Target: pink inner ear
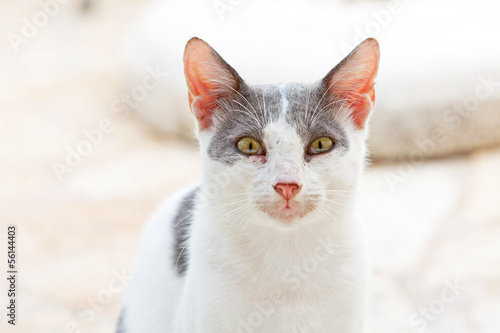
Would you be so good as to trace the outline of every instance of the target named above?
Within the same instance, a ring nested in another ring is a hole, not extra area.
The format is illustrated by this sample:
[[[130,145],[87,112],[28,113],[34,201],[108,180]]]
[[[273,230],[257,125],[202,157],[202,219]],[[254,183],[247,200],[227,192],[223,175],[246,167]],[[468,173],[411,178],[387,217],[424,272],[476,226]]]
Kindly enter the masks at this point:
[[[218,98],[215,94],[217,87],[215,83],[210,79],[212,75],[212,66],[218,65],[217,60],[213,51],[207,43],[197,38],[189,40],[184,55],[184,67],[186,80],[189,92],[189,101],[192,112],[198,121],[201,129],[207,129],[211,124],[211,116],[214,102]]]
[[[208,128],[211,124],[212,105],[215,100],[215,96],[210,92],[215,90],[215,88],[211,82],[204,77],[199,71],[203,69],[197,61],[199,57],[185,59],[185,74],[189,92],[189,102],[192,113],[198,121],[201,130]]]
[[[207,43],[200,39],[196,38],[192,38],[187,44],[184,55],[184,68],[186,80],[189,92],[189,102],[193,113],[197,119],[200,125],[200,129],[208,128],[212,123],[211,118],[217,101],[221,96],[232,93],[237,88],[238,82],[235,72]]]
[[[346,75],[345,79],[341,79],[332,87],[332,91],[336,98],[345,99],[347,103],[352,110],[351,116],[356,126],[360,128],[363,128],[374,105],[375,99],[374,81],[376,76],[376,64],[372,71],[363,71],[359,73],[354,72]],[[359,74],[367,76],[358,77]]]
[[[352,110],[351,116],[356,126],[360,128],[364,127],[375,102],[375,95],[374,86],[378,68],[379,58],[379,50],[378,43],[373,39],[368,39],[355,49],[334,71],[328,81],[330,92],[334,97],[346,101],[348,105]]]
[[[368,117],[373,107],[374,103],[374,89],[371,94],[366,94],[360,97],[356,103],[352,104],[352,108],[354,108],[352,115],[351,115],[356,126],[360,128],[363,128]]]
[[[216,84],[206,77],[208,75],[207,70],[200,61],[199,57],[203,58],[209,56],[202,54],[197,54],[196,57],[192,57],[185,60],[185,71],[186,79],[189,91],[190,103],[192,103],[192,99],[196,96],[201,97],[205,102],[208,105],[212,104],[216,99],[217,97],[214,93],[217,88]]]
[[[376,73],[373,73],[367,82],[358,82],[359,85],[353,84],[351,89],[345,92],[346,97],[349,101],[348,102],[349,106],[353,109],[351,116],[356,126],[360,128],[363,128],[370,113],[373,108],[375,100],[374,80]]]
[[[197,119],[201,130],[209,128],[212,123],[211,116],[211,111],[203,99],[199,96],[192,98],[192,96],[190,93],[191,110],[194,115]]]

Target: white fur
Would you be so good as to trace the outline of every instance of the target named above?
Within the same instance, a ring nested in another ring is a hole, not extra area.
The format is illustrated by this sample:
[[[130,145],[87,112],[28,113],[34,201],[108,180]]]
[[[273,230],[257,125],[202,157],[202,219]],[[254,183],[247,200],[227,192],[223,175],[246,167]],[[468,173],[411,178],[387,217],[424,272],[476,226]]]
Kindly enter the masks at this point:
[[[180,202],[187,192],[183,190],[166,201],[147,226],[143,235],[131,284],[128,288],[124,303],[125,313],[125,332],[173,332],[173,315],[176,310],[180,295],[179,291],[182,287],[183,281],[177,274],[172,266],[173,256],[173,243],[172,222]]]
[[[176,333],[269,332],[362,333],[368,273],[363,238],[363,223],[357,213],[356,192],[359,177],[363,168],[365,151],[365,130],[356,130],[344,119],[351,148],[342,156],[335,149],[330,153],[315,157],[308,163],[304,162],[302,142],[293,128],[282,119],[266,126],[265,137],[268,159],[266,163],[246,157],[231,167],[213,160],[206,153],[212,133],[205,131],[199,133],[204,171],[200,185],[203,190],[199,198],[201,202],[195,214],[190,237],[190,263],[184,279],[178,276],[172,263],[173,250],[172,219],[184,192],[169,200],[146,229],[140,252],[134,280],[129,289],[125,304],[125,325],[127,333],[172,332]],[[303,217],[288,221],[272,218],[265,212],[273,210],[282,198],[271,187],[277,182],[297,182],[303,186],[297,197],[297,210],[308,210],[313,203],[319,205]]]

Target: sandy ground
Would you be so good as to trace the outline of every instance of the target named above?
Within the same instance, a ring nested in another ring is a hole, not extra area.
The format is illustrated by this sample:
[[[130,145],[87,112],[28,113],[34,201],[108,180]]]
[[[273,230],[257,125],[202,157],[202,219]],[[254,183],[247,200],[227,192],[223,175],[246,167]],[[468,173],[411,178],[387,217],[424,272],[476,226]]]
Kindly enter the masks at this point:
[[[117,50],[123,32],[142,4],[139,0],[124,2],[112,0],[102,3],[87,15],[80,13],[74,4],[68,4],[33,38],[15,53],[5,38],[1,40],[0,120],[0,304],[6,304],[6,233],[8,224],[18,224],[18,322],[15,328],[7,324],[5,315],[1,315],[0,332],[113,332],[124,288],[128,282],[142,227],[163,198],[180,187],[196,180],[200,170],[196,148],[183,142],[163,137],[146,126],[132,113],[122,118],[111,111],[120,93],[122,74]],[[368,332],[391,333],[434,332],[471,332],[498,333],[500,325],[500,149],[477,152],[469,156],[413,164],[377,165],[369,167],[365,178],[362,200],[367,219],[373,264],[372,304],[370,308]],[[2,34],[20,30],[21,18],[37,12],[39,6],[33,1],[23,5],[0,2]],[[69,151],[78,148],[86,138],[83,131],[94,132],[96,143],[87,148],[88,153],[59,179],[53,168],[54,162],[64,163]],[[99,138],[95,131],[104,120],[110,130]]]

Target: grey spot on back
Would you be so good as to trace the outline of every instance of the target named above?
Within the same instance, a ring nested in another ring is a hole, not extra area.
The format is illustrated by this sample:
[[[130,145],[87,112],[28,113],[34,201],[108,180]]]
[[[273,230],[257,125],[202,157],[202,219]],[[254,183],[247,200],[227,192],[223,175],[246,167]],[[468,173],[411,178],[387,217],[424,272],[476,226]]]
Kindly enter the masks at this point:
[[[173,220],[173,229],[175,238],[174,247],[174,254],[173,263],[176,270],[179,275],[184,275],[188,267],[189,255],[188,243],[189,239],[189,231],[192,221],[196,202],[196,198],[199,188],[195,188],[188,194],[184,197],[180,203],[177,214]]]
[[[116,333],[126,333],[126,332],[124,324],[124,320],[126,311],[125,308],[121,308],[123,309],[121,310],[118,322]]]

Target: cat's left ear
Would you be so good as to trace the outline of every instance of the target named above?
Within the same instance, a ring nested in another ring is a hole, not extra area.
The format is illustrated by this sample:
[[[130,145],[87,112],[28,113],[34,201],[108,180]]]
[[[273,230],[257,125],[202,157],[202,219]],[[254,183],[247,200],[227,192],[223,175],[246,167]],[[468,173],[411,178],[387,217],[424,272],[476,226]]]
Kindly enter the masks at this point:
[[[188,41],[184,54],[184,68],[186,80],[189,92],[189,102],[191,110],[198,121],[200,131],[211,127],[213,115],[219,99],[224,98],[236,93],[241,87],[243,81],[235,70],[206,42],[198,38],[194,37]]]
[[[344,101],[351,110],[351,117],[358,128],[364,128],[369,115],[373,108],[375,100],[375,93],[374,89],[375,81],[378,69],[380,55],[378,42],[372,38],[368,38],[358,46],[332,70],[331,70],[323,80],[323,83],[329,94],[335,100]]]

